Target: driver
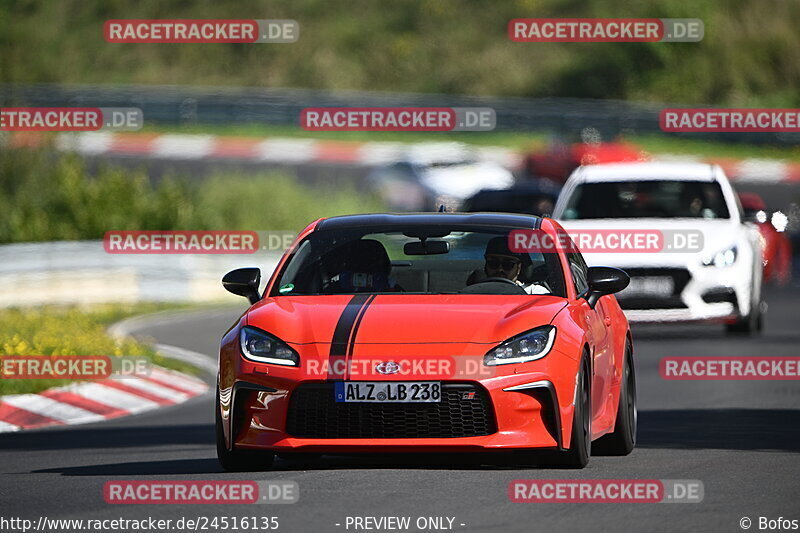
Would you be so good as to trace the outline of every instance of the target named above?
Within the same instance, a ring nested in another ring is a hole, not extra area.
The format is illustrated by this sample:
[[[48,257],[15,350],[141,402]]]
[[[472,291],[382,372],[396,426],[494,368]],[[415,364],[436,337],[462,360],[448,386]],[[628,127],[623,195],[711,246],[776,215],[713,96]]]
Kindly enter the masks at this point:
[[[522,268],[522,260],[520,256],[510,251],[506,237],[494,237],[488,241],[484,256],[485,260],[484,271],[487,277],[495,277],[504,278],[512,281],[517,282]]]
[[[494,237],[488,241],[484,256],[485,260],[484,272],[488,278],[504,278],[510,280],[524,289],[527,294],[545,294],[549,292],[546,288],[538,284],[534,284],[528,285],[519,280],[520,275],[523,267],[523,254],[514,253],[508,248],[508,237]]]

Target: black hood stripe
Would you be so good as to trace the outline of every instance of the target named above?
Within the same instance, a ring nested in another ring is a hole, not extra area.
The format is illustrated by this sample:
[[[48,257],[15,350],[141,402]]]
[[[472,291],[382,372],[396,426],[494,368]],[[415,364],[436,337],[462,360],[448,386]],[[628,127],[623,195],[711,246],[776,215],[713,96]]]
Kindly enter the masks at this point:
[[[354,350],[357,333],[362,320],[369,306],[375,298],[377,296],[373,294],[360,309],[351,333],[346,356],[348,363],[346,379],[350,379],[350,370],[349,363],[352,359]]]
[[[342,373],[335,372],[336,365],[341,364],[336,362],[342,360],[346,361],[349,353],[352,349],[357,328],[364,311],[369,303],[376,296],[373,294],[356,294],[346,305],[336,325],[330,346],[328,379],[341,379],[345,377]]]

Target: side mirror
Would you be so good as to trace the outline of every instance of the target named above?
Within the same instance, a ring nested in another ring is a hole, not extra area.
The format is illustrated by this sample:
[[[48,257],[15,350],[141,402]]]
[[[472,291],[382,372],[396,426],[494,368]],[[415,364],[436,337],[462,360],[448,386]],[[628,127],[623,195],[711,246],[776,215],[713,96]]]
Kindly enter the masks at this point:
[[[626,288],[630,282],[630,277],[623,270],[616,268],[599,266],[601,267],[589,267],[587,279],[588,283],[588,291],[586,295],[587,302],[593,309],[601,296],[619,292]]]
[[[225,289],[234,294],[246,297],[253,304],[260,300],[259,288],[261,277],[260,268],[241,268],[228,272],[222,279],[222,283]]]

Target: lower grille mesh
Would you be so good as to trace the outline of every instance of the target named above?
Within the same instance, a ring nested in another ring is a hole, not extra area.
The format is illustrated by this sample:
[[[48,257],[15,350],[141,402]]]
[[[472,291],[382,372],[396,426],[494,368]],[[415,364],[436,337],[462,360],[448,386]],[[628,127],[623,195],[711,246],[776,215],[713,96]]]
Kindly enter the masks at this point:
[[[302,438],[451,438],[489,435],[497,431],[488,392],[478,385],[449,383],[442,384],[442,400],[438,403],[343,403],[334,401],[334,383],[302,384],[291,395],[287,418],[287,433],[293,437]]]

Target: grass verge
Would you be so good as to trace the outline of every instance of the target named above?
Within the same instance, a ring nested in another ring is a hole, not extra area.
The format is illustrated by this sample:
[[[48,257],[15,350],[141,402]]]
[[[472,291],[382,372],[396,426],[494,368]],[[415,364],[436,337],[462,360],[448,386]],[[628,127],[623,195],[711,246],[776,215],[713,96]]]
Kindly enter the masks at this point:
[[[41,355],[56,356],[79,355],[138,356],[148,358],[153,364],[191,374],[198,374],[198,369],[185,363],[162,357],[151,347],[132,339],[117,340],[107,334],[106,327],[127,317],[168,309],[175,309],[183,306],[162,304],[140,304],[128,305],[112,304],[86,308],[74,307],[43,307],[27,309],[10,309],[0,310],[0,358],[12,355]],[[0,395],[40,392],[49,388],[66,384],[75,380],[37,379],[10,379],[0,378]]]
[[[300,230],[318,218],[345,214],[383,211],[381,203],[350,185],[311,188],[297,183],[295,179],[284,173],[268,172],[249,175],[230,173],[215,174],[203,181],[167,176],[153,184],[145,171],[101,166],[88,178],[85,162],[77,154],[55,154],[46,148],[38,150],[0,150],[0,239],[0,243],[101,239],[108,230]]]

